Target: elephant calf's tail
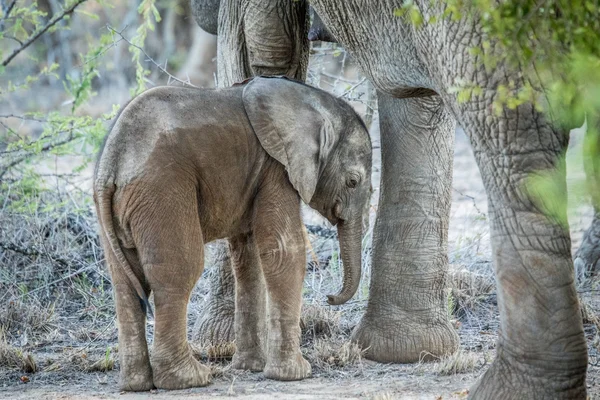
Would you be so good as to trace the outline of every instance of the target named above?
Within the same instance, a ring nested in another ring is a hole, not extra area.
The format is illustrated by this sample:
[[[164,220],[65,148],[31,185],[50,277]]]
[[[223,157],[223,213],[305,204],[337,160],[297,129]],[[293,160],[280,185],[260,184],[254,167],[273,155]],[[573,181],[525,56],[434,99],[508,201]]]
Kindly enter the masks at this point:
[[[98,216],[101,222],[101,228],[103,230],[109,246],[117,260],[118,265],[128,277],[129,281],[139,298],[142,309],[146,315],[153,317],[152,309],[147,296],[139,280],[134,273],[128,261],[125,256],[115,233],[112,212],[112,199],[115,192],[115,185],[96,190],[98,194],[97,203]]]

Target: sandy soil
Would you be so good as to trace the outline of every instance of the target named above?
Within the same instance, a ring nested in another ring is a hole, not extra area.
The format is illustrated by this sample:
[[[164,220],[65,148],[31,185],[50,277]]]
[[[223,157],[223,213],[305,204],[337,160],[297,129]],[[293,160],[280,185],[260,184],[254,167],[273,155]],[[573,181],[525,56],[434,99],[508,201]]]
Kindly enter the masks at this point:
[[[85,379],[74,378],[72,382],[61,385],[28,386],[12,387],[4,391],[0,390],[0,398],[20,400],[25,399],[121,399],[125,400],[193,398],[202,399],[218,397],[232,397],[251,400],[274,399],[382,399],[457,399],[466,398],[468,387],[477,379],[472,375],[459,375],[448,377],[441,377],[430,374],[417,374],[397,371],[387,371],[383,376],[366,379],[350,376],[337,379],[315,377],[301,382],[280,382],[265,380],[249,380],[242,377],[229,380],[221,379],[204,388],[173,391],[155,391],[144,393],[122,393],[115,390],[117,383],[117,373],[113,372],[100,378],[92,377]],[[368,362],[364,362],[364,368],[371,368]]]

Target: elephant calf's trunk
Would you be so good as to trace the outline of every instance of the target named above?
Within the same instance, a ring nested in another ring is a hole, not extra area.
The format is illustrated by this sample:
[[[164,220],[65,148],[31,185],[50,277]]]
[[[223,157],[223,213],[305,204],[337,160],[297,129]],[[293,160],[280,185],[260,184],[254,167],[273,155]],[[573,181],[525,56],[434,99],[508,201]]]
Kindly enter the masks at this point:
[[[361,260],[362,232],[361,215],[349,221],[342,221],[338,223],[338,234],[342,261],[344,268],[343,286],[340,292],[336,295],[327,295],[329,305],[338,305],[346,303],[356,292],[360,283],[361,269]]]

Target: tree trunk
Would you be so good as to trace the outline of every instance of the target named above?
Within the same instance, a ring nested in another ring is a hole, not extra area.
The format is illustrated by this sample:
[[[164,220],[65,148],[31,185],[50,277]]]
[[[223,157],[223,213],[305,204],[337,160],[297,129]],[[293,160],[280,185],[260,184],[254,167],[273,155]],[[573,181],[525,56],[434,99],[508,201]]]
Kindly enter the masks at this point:
[[[455,124],[438,96],[418,99],[400,99],[378,92],[381,135],[382,169],[379,206],[373,240],[373,267],[367,311],[353,334],[353,339],[368,350],[365,357],[382,362],[415,362],[424,357],[438,357],[455,351],[458,346],[458,336],[448,319],[444,290],[448,265],[447,242],[449,215],[451,200],[452,166]]]

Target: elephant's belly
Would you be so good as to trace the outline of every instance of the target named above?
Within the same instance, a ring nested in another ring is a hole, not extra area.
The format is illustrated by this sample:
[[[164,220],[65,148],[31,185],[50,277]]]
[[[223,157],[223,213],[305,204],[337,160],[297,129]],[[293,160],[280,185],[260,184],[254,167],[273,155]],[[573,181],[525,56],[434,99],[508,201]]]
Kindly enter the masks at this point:
[[[219,207],[203,207],[199,210],[200,214],[200,221],[204,243],[208,243],[215,240],[228,238],[242,234],[250,231],[250,218],[246,216],[244,210],[232,210],[220,212]]]

